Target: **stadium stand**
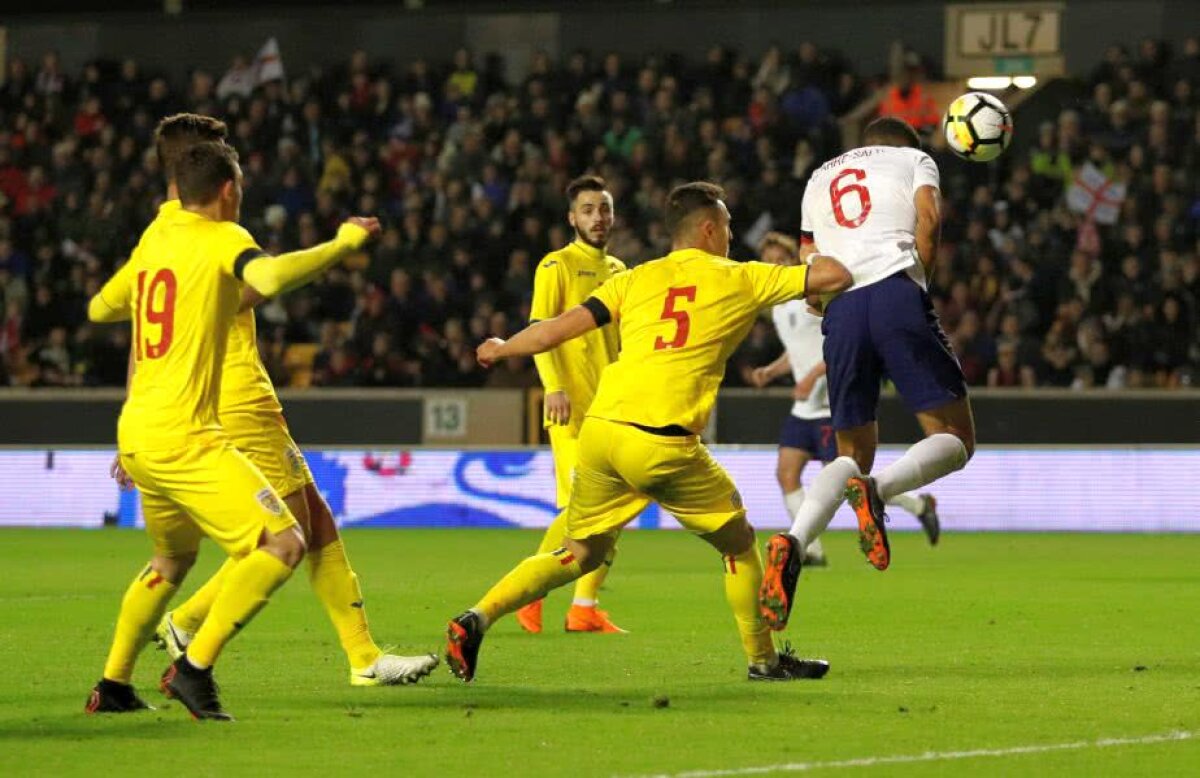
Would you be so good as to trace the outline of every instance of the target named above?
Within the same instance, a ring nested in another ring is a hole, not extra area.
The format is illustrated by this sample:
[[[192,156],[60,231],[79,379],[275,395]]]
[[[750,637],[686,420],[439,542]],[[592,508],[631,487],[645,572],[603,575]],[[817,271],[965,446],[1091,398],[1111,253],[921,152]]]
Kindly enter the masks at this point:
[[[534,266],[546,251],[569,241],[561,195],[567,180],[589,168],[611,181],[620,220],[610,250],[634,265],[668,250],[659,210],[672,182],[701,177],[725,184],[739,259],[753,256],[753,237],[768,228],[798,231],[800,197],[810,170],[840,150],[866,106],[899,106],[928,126],[928,104],[909,101],[909,79],[922,73],[915,60],[900,81],[864,78],[834,53],[805,42],[793,52],[772,48],[756,60],[715,47],[701,63],[663,54],[636,61],[575,51],[560,63],[538,54],[520,83],[505,81],[503,60],[460,50],[447,62],[413,61],[395,68],[358,51],[344,62],[259,85],[247,77],[242,57],[222,76],[194,70],[185,84],[142,71],[137,62],[95,62],[69,75],[50,52],[38,64],[11,59],[0,95],[0,386],[102,386],[123,384],[129,335],[124,327],[96,328],[85,321],[85,302],[130,250],[164,195],[150,134],[160,117],[186,109],[226,119],[246,173],[243,221],[269,252],[319,243],[350,213],[378,214],[387,230],[371,251],[308,289],[259,308],[263,360],[280,386],[534,386],[538,381],[528,362],[486,374],[474,364],[473,347],[483,336],[509,334],[526,320]],[[1174,387],[1196,385],[1200,369],[1198,222],[1200,218],[1200,42],[1192,38],[1176,53],[1151,40],[1131,52],[1113,46],[1090,77],[1090,95],[1039,127],[1029,149],[1015,149],[994,167],[955,160],[932,133],[931,150],[943,171],[946,221],[934,292],[937,308],[972,384],[1000,387]],[[1086,162],[1127,188],[1116,225],[1093,228],[1067,206],[1067,195]],[[779,348],[765,320],[735,356],[726,380],[743,385],[748,368],[772,359]]]

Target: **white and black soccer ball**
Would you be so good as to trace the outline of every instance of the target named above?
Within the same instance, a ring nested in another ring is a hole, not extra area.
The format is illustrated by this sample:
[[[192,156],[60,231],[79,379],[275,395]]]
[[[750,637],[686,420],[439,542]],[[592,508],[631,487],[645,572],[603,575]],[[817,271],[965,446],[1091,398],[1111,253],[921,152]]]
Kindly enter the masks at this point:
[[[974,92],[962,95],[951,102],[943,120],[943,133],[949,147],[957,155],[966,160],[977,162],[987,162],[998,158],[1009,145],[1012,137],[1013,125],[1010,112],[999,99],[986,93]]]

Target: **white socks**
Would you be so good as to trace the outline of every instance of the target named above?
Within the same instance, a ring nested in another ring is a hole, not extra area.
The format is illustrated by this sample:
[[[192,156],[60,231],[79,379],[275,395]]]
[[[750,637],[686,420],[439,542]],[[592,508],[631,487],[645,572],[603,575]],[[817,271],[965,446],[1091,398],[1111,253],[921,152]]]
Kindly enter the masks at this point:
[[[789,517],[794,518],[805,500],[805,493],[803,487],[798,487],[793,491],[784,494],[784,499],[787,512]]]
[[[819,538],[818,538],[811,541],[805,549],[805,556],[811,559],[823,559],[825,556],[822,543]]]
[[[925,501],[915,493],[911,492],[899,494],[885,501],[889,505],[898,507],[915,516],[919,516],[925,506]]]
[[[585,607],[595,607],[597,604],[597,599],[575,597],[572,601],[573,605]]]
[[[790,534],[799,541],[801,548],[805,548],[825,530],[843,499],[847,480],[861,474],[855,461],[851,457],[842,456],[825,466],[813,482],[798,511],[796,512]]]
[[[908,449],[905,454],[878,474],[875,479],[880,497],[886,502],[905,492],[917,489],[964,467],[968,459],[966,448],[958,437],[948,433],[938,433],[925,438]]]

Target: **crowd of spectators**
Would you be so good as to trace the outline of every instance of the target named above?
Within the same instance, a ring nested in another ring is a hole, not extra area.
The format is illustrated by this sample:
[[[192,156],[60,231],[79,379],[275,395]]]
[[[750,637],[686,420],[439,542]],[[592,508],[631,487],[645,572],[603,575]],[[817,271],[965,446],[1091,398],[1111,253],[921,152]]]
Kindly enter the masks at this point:
[[[559,62],[539,53],[521,80],[508,80],[503,60],[460,50],[447,62],[412,61],[395,67],[357,51],[342,65],[290,73],[288,80],[259,83],[243,59],[220,78],[197,69],[182,84],[141,69],[136,61],[90,63],[79,73],[65,73],[53,52],[37,63],[9,60],[0,96],[0,385],[62,386],[122,385],[129,339],[127,327],[88,324],[84,303],[129,252],[164,196],[164,181],[151,145],[154,124],[169,113],[189,109],[225,119],[245,170],[243,222],[269,253],[309,246],[330,237],[346,214],[378,214],[386,230],[369,252],[305,289],[259,307],[260,353],[279,386],[534,386],[538,381],[528,361],[485,374],[474,363],[473,346],[485,336],[510,334],[527,319],[533,268],[544,253],[570,241],[562,194],[567,180],[589,169],[610,181],[619,217],[609,251],[633,265],[669,250],[659,211],[674,182],[702,177],[725,185],[736,236],[799,230],[799,199],[811,169],[841,149],[846,125],[871,98],[888,105],[889,80],[863,78],[842,58],[806,42],[793,52],[773,48],[752,58],[717,46],[700,63],[657,54],[638,61],[576,52]],[[1114,46],[1090,78],[1091,96],[1041,128],[1032,150],[1013,149],[997,166],[974,165],[951,158],[933,132],[930,147],[943,172],[946,226],[932,294],[971,384],[996,386],[1171,387],[1194,383],[1197,366],[1198,235],[1200,163],[1200,45],[1192,39],[1174,56],[1165,45],[1147,40],[1133,54]],[[1065,190],[1087,160],[1129,188],[1117,225],[1091,229],[1065,205]],[[745,384],[749,369],[774,357],[779,347],[764,319],[734,358],[727,381]],[[752,257],[752,240],[735,240],[735,257]],[[913,70],[905,70],[899,94],[906,95]]]

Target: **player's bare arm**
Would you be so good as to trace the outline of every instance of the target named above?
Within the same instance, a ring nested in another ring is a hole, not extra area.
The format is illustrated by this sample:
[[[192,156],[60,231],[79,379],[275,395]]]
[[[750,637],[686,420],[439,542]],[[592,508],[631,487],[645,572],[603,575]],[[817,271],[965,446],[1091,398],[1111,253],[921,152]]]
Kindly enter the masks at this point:
[[[763,388],[777,378],[787,373],[791,369],[788,354],[785,349],[777,359],[767,365],[755,368],[751,374],[751,381],[756,388]]]
[[[826,364],[822,361],[816,365],[804,376],[796,384],[793,391],[793,397],[797,400],[805,400],[810,395],[817,380],[826,375]]]
[[[914,200],[917,216],[915,235],[916,246],[919,258],[924,268],[927,279],[931,276],[940,238],[940,192],[936,187],[925,185],[917,190]]]
[[[507,340],[492,338],[480,345],[477,350],[477,359],[483,367],[488,368],[501,359],[529,356],[547,351],[571,339],[597,328],[598,324],[593,313],[585,305],[579,305],[554,318],[535,322]]]
[[[837,294],[853,286],[853,277],[847,268],[835,258],[830,256],[817,254],[809,261],[806,288],[806,295],[823,294]]]

